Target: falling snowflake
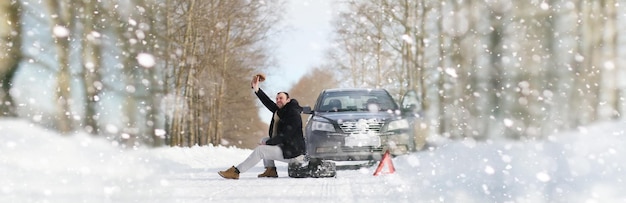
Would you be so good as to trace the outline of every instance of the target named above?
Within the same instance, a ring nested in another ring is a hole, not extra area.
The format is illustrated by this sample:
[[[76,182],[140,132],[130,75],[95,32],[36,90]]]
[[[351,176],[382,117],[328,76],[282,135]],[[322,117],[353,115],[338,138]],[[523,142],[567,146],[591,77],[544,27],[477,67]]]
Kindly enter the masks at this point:
[[[144,53],[139,53],[136,58],[139,64],[144,67],[149,68],[153,67],[156,64],[154,56],[150,54]]]
[[[543,172],[539,172],[541,173],[537,173],[536,176],[537,179],[542,182],[546,182],[550,181],[550,177],[547,173]]]
[[[503,121],[505,125],[505,126],[510,127],[515,123],[510,119],[504,119]]]
[[[412,39],[409,35],[405,34],[403,36],[402,34],[402,38],[406,43],[410,44],[413,44],[414,43]]]
[[[66,27],[60,26],[58,25],[53,28],[53,33],[55,37],[61,38],[68,37],[70,32],[69,31]]]
[[[457,74],[455,69],[451,68],[446,68],[445,71],[447,74],[454,78],[457,78],[458,76],[458,74]]]

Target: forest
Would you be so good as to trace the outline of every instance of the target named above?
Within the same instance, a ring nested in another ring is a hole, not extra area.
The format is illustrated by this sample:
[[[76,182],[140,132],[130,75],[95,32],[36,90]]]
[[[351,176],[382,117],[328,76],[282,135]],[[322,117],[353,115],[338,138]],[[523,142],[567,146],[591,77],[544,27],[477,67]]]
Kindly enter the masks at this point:
[[[276,57],[271,50],[280,45],[270,38],[282,31],[283,7],[292,1],[276,0],[137,0],[84,1],[65,0],[0,0],[0,116],[22,118],[67,135],[82,131],[117,142],[126,147],[218,145],[250,148],[267,133],[267,125],[258,115],[259,105],[249,86],[250,77],[256,73],[276,71]],[[312,104],[322,89],[340,87],[386,88],[399,102],[407,91],[417,91],[430,134],[452,138],[493,139],[544,139],[551,134],[600,121],[623,119],[626,106],[626,69],[624,65],[626,39],[621,37],[626,29],[624,0],[493,0],[475,1],[453,0],[334,0],[331,45],[323,60],[287,91],[302,103]]]

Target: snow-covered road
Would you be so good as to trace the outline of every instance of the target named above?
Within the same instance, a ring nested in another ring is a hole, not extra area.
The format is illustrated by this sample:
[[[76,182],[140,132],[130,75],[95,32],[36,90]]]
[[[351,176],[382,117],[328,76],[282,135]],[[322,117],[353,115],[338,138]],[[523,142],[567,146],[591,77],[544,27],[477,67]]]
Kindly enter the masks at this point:
[[[340,171],[337,178],[312,178],[298,179],[290,178],[281,173],[279,178],[271,179],[260,179],[256,177],[256,173],[261,171],[260,167],[259,170],[255,170],[238,180],[224,180],[212,173],[202,170],[186,171],[179,174],[172,174],[162,179],[167,180],[168,191],[147,195],[144,200],[151,202],[416,202],[419,198],[419,194],[413,194],[407,189],[407,184],[400,181],[398,176],[374,177],[369,174],[362,174],[357,171]],[[124,197],[116,200],[136,200],[137,197]]]
[[[300,202],[545,202],[626,202],[626,172],[626,126],[624,122],[605,123],[581,128],[577,131],[551,136],[548,140],[520,142],[504,141],[475,142],[471,140],[441,142],[438,148],[394,158],[395,173],[373,177],[375,166],[358,170],[339,170],[336,178],[287,178],[286,164],[278,164],[279,178],[256,178],[257,174],[263,170],[260,164],[241,176],[239,180],[224,180],[216,173],[244,160],[251,150],[224,147],[160,148],[119,149],[114,142],[81,134],[64,137],[20,120],[0,120],[0,202]]]
[[[362,174],[358,171],[341,171],[337,178],[307,178],[301,179],[289,178],[286,173],[282,173],[286,168],[280,168],[279,178],[261,179],[257,178],[256,174],[261,172],[260,168],[245,174],[238,180],[225,180],[213,173],[208,173],[204,170],[192,171],[174,175],[169,177],[171,186],[175,186],[173,192],[172,201],[184,200],[198,202],[298,202],[397,202],[395,195],[399,195],[409,202],[411,195],[402,193],[402,185],[396,181],[388,181],[389,177],[374,177],[369,174]]]
[[[169,202],[268,202],[415,202],[415,196],[407,192],[408,183],[401,180],[397,174],[385,174],[373,177],[374,167],[357,170],[340,170],[335,178],[289,178],[287,174],[287,166],[283,163],[278,163],[279,178],[257,178],[257,174],[263,171],[262,163],[258,165],[240,176],[239,180],[230,180],[221,178],[217,173],[244,159],[251,151],[249,150],[219,148],[211,151],[208,146],[189,149],[178,148],[172,149],[160,149],[163,160],[178,160],[180,165],[172,164],[169,168],[171,173],[161,174],[159,179],[163,180],[162,185],[172,189],[170,195],[157,199]],[[225,157],[212,159],[207,156],[224,150],[241,151],[237,153],[227,154]],[[384,172],[388,172],[388,168],[385,168]],[[184,157],[178,156],[182,153]]]

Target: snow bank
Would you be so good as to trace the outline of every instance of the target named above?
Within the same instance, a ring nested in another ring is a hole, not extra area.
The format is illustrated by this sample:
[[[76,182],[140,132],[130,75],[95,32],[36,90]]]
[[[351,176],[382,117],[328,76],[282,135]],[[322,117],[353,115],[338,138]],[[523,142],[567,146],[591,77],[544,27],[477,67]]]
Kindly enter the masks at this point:
[[[45,200],[74,200],[78,199],[91,202],[109,199],[113,200],[118,196],[130,190],[134,194],[150,193],[150,191],[137,190],[137,184],[151,181],[145,179],[153,174],[154,169],[144,163],[148,160],[132,151],[127,151],[114,147],[103,139],[97,139],[85,134],[78,134],[64,137],[54,132],[49,131],[22,120],[0,120],[0,130],[1,134],[0,143],[0,198],[1,202],[27,202]]]
[[[568,132],[550,136],[548,140],[519,142],[501,141],[476,142],[470,139],[445,144],[432,151],[399,157],[394,162],[400,176],[416,188],[421,188],[418,193],[426,199],[460,202],[527,202],[614,202],[626,200],[626,195],[620,192],[626,189],[625,177],[626,161],[626,127],[623,122],[597,124],[589,127],[580,128],[575,132]]]

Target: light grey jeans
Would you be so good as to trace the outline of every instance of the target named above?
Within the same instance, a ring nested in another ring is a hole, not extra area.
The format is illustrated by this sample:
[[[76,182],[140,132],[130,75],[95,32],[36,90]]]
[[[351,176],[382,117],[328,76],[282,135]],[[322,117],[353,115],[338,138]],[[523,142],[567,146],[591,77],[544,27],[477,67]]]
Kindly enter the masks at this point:
[[[266,137],[261,140],[262,145],[257,146],[249,156],[243,162],[235,167],[242,173],[246,171],[255,166],[259,162],[260,162],[262,159],[265,167],[275,167],[275,161],[279,161],[289,163],[295,161],[304,161],[304,155],[299,156],[295,158],[289,159],[285,159],[283,156],[282,150],[279,146],[265,145],[264,143],[270,137]]]

